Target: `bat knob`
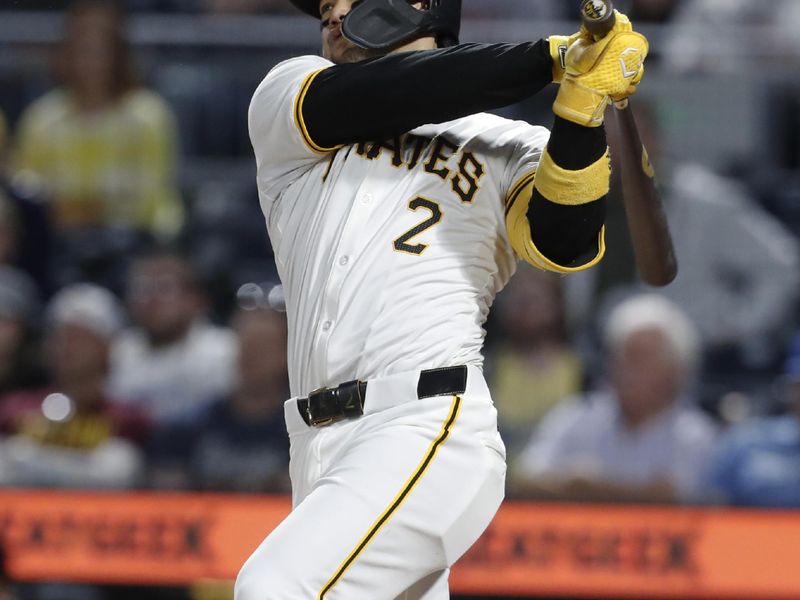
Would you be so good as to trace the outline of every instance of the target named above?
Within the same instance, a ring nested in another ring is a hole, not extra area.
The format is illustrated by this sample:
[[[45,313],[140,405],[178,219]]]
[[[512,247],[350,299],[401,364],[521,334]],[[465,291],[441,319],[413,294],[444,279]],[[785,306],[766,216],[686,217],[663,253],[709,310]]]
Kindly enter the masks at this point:
[[[590,34],[598,38],[605,36],[613,27],[615,23],[615,16],[611,0],[583,0],[580,6],[580,13],[582,22]]]

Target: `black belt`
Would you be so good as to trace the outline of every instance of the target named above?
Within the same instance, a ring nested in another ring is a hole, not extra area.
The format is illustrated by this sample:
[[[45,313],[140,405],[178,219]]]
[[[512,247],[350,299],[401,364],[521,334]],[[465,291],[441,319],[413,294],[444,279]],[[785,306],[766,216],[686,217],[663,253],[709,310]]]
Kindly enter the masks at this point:
[[[330,388],[322,388],[313,392],[306,398],[297,399],[298,410],[305,423],[310,426],[322,427],[347,418],[355,418],[363,414],[367,382],[355,380]],[[419,399],[443,395],[461,394],[466,390],[467,366],[460,366],[420,371],[416,394]]]

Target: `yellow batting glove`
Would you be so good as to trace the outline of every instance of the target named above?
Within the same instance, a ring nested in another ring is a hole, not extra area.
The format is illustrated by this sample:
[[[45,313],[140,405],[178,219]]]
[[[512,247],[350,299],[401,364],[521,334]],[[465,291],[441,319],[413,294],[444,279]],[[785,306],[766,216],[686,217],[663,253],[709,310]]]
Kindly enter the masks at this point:
[[[553,107],[554,114],[584,126],[597,127],[603,123],[605,109],[612,99],[623,99],[634,92],[643,74],[643,63],[649,49],[647,39],[639,33],[633,31],[630,21],[625,15],[615,10],[616,22],[614,27],[604,38],[595,41],[590,35],[580,35],[569,47],[565,56],[566,70]]]
[[[639,83],[643,77],[645,69],[644,65],[642,65],[637,76],[632,80],[630,85],[623,93],[619,94],[611,95],[611,99],[615,106],[622,108],[626,107],[628,98],[636,93]]]
[[[566,55],[568,48],[582,35],[581,31],[568,36],[552,35],[547,38],[549,45],[550,54],[553,61],[553,83],[559,83],[562,81],[566,68]]]

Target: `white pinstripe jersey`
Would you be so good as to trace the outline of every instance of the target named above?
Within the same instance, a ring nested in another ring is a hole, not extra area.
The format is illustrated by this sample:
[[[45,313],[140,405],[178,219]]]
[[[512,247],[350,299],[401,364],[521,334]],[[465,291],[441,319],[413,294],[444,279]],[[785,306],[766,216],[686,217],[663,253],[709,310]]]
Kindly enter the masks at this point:
[[[483,325],[496,293],[505,285],[515,269],[516,259],[506,232],[504,205],[512,190],[531,180],[549,136],[548,129],[483,113],[441,124],[424,126],[397,138],[328,149],[318,147],[308,136],[298,107],[314,75],[333,64],[319,56],[304,56],[280,63],[270,71],[253,96],[249,114],[250,135],[256,155],[259,196],[286,297],[289,332],[288,360],[292,395],[305,395],[314,389],[358,378],[365,380],[398,372],[461,364],[482,365]],[[358,111],[358,98],[353,98],[352,110]]]

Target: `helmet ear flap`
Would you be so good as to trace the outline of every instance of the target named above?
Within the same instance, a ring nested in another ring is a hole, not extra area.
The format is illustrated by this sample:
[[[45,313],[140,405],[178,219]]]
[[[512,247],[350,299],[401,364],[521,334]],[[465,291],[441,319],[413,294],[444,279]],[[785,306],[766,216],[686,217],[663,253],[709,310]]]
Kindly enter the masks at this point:
[[[343,35],[352,42],[366,49],[387,50],[425,35],[435,35],[441,46],[449,46],[458,43],[460,23],[461,0],[426,0],[427,8],[420,10],[412,6],[408,0],[363,0],[354,6],[344,20],[342,26]]]
[[[367,0],[352,8],[342,22],[342,31],[345,37],[359,46],[369,49],[388,49],[406,42],[425,30],[429,20],[427,12],[418,10],[403,0]]]

